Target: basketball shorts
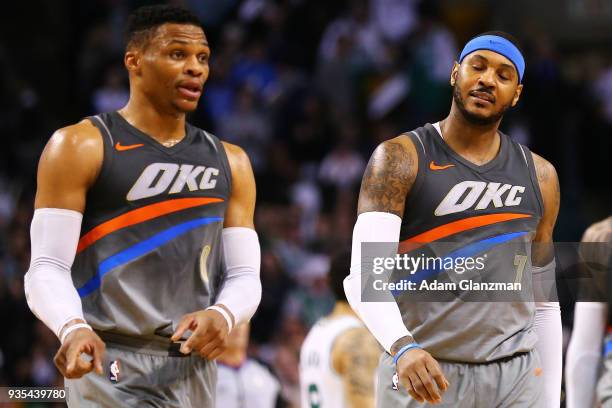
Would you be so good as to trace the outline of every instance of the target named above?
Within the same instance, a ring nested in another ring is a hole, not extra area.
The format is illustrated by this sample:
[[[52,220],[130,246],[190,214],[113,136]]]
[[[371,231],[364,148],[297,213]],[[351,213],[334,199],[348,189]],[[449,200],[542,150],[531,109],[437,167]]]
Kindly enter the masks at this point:
[[[544,407],[543,382],[541,367],[539,356],[535,350],[530,352],[521,354],[489,363],[475,364],[438,361],[450,385],[448,389],[442,394],[442,403],[434,405],[426,403],[419,403],[411,397],[402,385],[397,383],[397,377],[392,357],[386,352],[381,356],[377,370],[376,407],[381,408],[414,408],[418,407],[457,408],[505,407],[522,408],[537,408]]]
[[[103,363],[104,375],[91,372],[79,379],[64,379],[67,390],[67,401],[69,408],[108,407],[170,407],[182,408],[189,407],[214,408],[217,369],[215,363],[202,358],[198,354],[183,355],[178,352],[178,348],[171,350],[160,350],[116,344],[106,341],[106,354]]]

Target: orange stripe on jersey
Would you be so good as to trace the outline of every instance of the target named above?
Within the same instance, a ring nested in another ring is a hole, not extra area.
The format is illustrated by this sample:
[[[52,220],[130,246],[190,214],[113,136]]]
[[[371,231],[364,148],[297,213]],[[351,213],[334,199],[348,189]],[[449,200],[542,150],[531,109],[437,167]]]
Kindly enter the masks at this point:
[[[521,218],[528,218],[532,215],[516,213],[502,213],[498,214],[493,214],[470,217],[439,226],[400,242],[398,252],[404,253],[419,247],[424,244],[428,243],[462,232],[480,227]]]
[[[222,202],[225,200],[218,198],[214,198],[206,197],[204,198],[185,198],[168,200],[149,205],[130,211],[105,222],[97,226],[80,238],[77,249],[77,253],[79,253],[100,239],[120,229],[150,220],[164,215],[190,208],[209,204]]]

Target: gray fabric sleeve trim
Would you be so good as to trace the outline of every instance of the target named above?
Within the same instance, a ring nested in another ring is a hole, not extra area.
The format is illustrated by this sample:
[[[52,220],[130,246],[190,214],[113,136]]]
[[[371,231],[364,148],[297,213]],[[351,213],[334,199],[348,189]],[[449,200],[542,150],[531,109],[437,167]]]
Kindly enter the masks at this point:
[[[426,156],[426,152],[425,147],[420,137],[417,132],[413,131],[411,133],[415,135],[417,138],[422,147],[424,153]]]
[[[209,133],[204,130],[202,130],[202,131],[209,142],[211,143],[215,150],[215,151],[219,152],[218,151],[217,145],[209,134]]]
[[[526,154],[522,145],[519,144],[519,146],[523,155],[523,157],[525,161],[527,168],[529,168],[529,164],[527,159]]]
[[[100,123],[103,128],[104,128],[105,132],[109,138],[112,146],[114,145],[114,141],[111,133],[104,121],[103,121],[99,115],[92,116],[93,119],[97,119],[95,120]]]

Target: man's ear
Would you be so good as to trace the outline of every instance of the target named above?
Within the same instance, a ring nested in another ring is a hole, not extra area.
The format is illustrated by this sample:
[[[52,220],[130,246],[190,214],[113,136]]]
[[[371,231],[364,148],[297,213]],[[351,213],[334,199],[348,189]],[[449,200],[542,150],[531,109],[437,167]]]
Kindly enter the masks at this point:
[[[460,65],[457,61],[455,61],[452,68],[450,78],[450,85],[453,86],[455,85],[457,78]]]
[[[511,106],[514,107],[518,102],[523,88],[523,84],[519,84],[516,89],[515,94],[513,98]]]
[[[129,73],[136,75],[140,75],[141,70],[142,54],[140,49],[134,48],[129,48],[126,52],[124,56],[124,64]]]

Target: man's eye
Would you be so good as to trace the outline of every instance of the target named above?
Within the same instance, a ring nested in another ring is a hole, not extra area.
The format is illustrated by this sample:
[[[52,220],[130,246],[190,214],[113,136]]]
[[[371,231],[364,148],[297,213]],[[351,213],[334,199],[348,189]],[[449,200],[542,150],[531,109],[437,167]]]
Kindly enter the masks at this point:
[[[482,71],[484,68],[483,66],[477,65],[473,65],[473,69],[478,71]]]
[[[179,51],[174,51],[171,53],[171,57],[174,58],[182,58],[184,56],[183,52]]]
[[[209,58],[210,57],[206,54],[202,54],[198,56],[199,61],[203,63],[208,62]]]
[[[499,74],[500,79],[505,80],[509,80],[509,76],[506,74]]]

